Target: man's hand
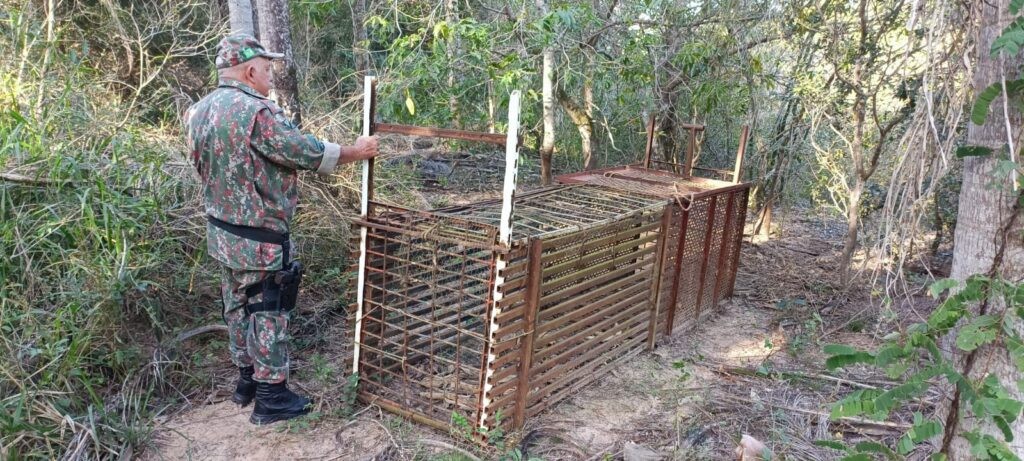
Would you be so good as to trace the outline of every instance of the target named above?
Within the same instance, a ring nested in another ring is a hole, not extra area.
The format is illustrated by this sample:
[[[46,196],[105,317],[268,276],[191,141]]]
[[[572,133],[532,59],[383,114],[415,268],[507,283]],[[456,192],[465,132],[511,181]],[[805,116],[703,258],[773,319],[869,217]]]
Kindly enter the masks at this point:
[[[350,161],[366,160],[374,157],[378,155],[378,138],[375,136],[360,136],[356,141],[354,145],[345,149],[347,154],[345,160]]]

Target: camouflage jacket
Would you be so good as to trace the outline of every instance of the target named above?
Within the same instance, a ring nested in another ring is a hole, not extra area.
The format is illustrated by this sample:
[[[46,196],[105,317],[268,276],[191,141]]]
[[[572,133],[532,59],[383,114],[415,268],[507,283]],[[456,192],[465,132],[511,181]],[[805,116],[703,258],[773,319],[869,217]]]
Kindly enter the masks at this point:
[[[277,105],[244,83],[229,79],[221,79],[218,88],[189,108],[185,119],[191,160],[201,177],[206,214],[232,224],[266,229],[281,233],[289,231],[289,224],[297,204],[297,170],[315,170],[322,174],[331,173],[339,160],[340,148],[337,144],[321,142],[312,136],[301,132],[287,119]],[[208,223],[207,242],[210,255],[230,268],[245,270],[275,269],[281,267],[282,246],[240,238]]]

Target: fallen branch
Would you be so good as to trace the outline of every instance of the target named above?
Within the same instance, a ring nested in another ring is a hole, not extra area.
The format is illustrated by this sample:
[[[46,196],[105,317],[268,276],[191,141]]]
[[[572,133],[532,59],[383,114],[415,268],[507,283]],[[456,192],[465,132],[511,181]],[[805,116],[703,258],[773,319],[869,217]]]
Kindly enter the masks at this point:
[[[832,421],[854,425],[871,426],[891,430],[906,431],[911,429],[912,425],[885,421],[877,421],[854,417],[841,417]],[[831,416],[827,413],[782,405],[764,401],[756,401],[747,398],[735,396],[727,396],[728,398],[756,405],[761,404],[773,407],[778,409],[812,415],[831,419]]]
[[[869,389],[878,389],[878,387],[873,385],[841,378],[829,375],[814,373],[810,373],[788,370],[777,370],[773,369],[768,373],[777,373],[786,376],[809,379],[815,379],[834,382],[860,388]],[[751,368],[720,365],[720,368],[714,371],[722,373],[746,375],[749,376],[763,376],[763,374],[757,370]]]
[[[219,324],[210,324],[185,331],[176,336],[171,342],[171,346],[175,346],[195,336],[215,332],[227,332],[228,328],[227,325]]]
[[[40,179],[13,173],[0,173],[0,179],[9,182],[39,186],[47,186],[55,184],[55,182],[47,179]]]

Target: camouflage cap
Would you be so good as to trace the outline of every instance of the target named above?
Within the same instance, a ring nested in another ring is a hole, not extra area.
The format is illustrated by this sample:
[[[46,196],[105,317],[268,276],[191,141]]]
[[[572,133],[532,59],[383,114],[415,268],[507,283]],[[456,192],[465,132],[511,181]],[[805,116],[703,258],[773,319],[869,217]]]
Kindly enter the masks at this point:
[[[217,48],[216,67],[218,69],[228,68],[248,61],[257,57],[265,57],[271,59],[277,59],[285,57],[280,53],[273,53],[268,51],[261,45],[257,39],[250,35],[246,34],[232,34],[223,38],[219,43]]]

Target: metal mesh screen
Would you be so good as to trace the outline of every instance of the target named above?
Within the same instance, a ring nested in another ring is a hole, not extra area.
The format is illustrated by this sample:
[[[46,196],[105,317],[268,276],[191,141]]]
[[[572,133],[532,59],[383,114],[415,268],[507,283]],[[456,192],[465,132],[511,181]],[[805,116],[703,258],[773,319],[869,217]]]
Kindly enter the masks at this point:
[[[688,329],[697,323],[701,317],[714,311],[720,300],[732,293],[745,220],[749,184],[739,184],[699,177],[685,177],[664,171],[627,166],[571,174],[558,177],[558,182],[596,184],[630,192],[673,199],[676,205],[663,258],[668,262],[662,272],[662,295],[659,302],[659,331],[669,334],[677,329]],[[665,284],[669,279],[672,288],[666,289]],[[660,316],[663,311],[667,314],[664,321]]]

